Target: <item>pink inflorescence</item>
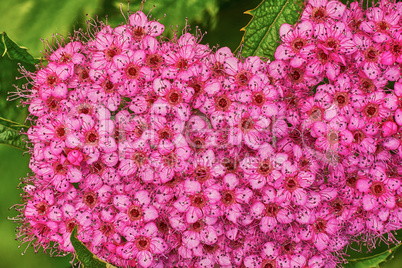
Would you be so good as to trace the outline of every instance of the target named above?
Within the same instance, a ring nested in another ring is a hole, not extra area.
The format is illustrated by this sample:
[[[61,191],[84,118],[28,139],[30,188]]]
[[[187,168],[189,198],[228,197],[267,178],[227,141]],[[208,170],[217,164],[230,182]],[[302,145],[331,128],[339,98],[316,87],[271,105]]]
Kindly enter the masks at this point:
[[[126,24],[115,28],[101,24],[83,41],[75,37],[67,44],[47,53],[48,64],[34,73],[26,73],[31,79],[28,94],[24,92],[34,124],[29,130],[32,175],[26,179],[25,203],[21,209],[23,223],[20,228],[21,239],[47,248],[51,245],[63,252],[75,252],[69,240],[73,228],[77,226],[79,239],[101,259],[120,267],[265,267],[334,267],[343,261],[344,249],[358,238],[373,247],[383,234],[402,228],[402,84],[401,75],[402,51],[402,4],[384,0],[378,6],[365,10],[356,2],[347,7],[337,1],[309,0],[298,24],[280,27],[281,45],[277,48],[274,62],[264,61],[258,57],[238,58],[226,46],[215,50],[200,44],[201,36],[185,33],[170,40],[160,39],[164,26],[138,11],[130,16]],[[386,87],[389,81],[395,82],[394,87]]]

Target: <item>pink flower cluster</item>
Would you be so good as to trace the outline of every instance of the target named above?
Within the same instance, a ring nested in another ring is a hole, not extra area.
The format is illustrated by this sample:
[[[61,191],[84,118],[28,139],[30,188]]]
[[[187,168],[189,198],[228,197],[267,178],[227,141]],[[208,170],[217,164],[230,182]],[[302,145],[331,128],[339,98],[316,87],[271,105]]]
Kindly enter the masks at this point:
[[[345,247],[357,238],[369,243],[386,233],[402,228],[402,82],[401,78],[402,48],[402,3],[395,4],[384,0],[376,7],[365,10],[354,1],[349,8],[337,1],[309,0],[298,24],[293,26],[285,24],[280,29],[281,44],[274,55],[277,60],[264,62],[258,57],[238,58],[227,48],[212,49],[200,43],[201,37],[186,33],[169,41],[159,38],[165,27],[138,11],[130,16],[126,24],[115,28],[101,24],[86,43],[77,38],[49,53],[47,66],[29,75],[32,79],[27,102],[34,124],[27,133],[32,145],[30,167],[33,172],[24,188],[26,202],[21,210],[23,223],[20,228],[21,239],[48,248],[51,244],[62,252],[74,252],[69,236],[74,227],[78,226],[78,237],[99,258],[121,267],[230,267],[334,267],[341,262]],[[395,87],[387,87],[389,81],[395,81]]]

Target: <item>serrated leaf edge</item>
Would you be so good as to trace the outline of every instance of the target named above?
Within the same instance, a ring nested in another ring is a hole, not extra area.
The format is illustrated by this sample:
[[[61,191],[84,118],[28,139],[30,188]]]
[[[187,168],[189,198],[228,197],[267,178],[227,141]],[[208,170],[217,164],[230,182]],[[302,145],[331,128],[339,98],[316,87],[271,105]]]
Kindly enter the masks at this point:
[[[244,32],[241,41],[239,45],[236,49],[235,52],[239,51],[243,44],[244,44],[244,40],[245,36],[247,33],[246,28],[251,24],[255,17],[251,12],[252,12],[259,8],[265,1],[266,0],[262,0],[257,7],[254,8],[246,11],[242,13],[244,14],[252,16],[252,17],[248,23],[246,23],[248,24],[239,30]],[[254,50],[253,54],[254,56],[255,51],[259,48],[264,39],[272,27],[276,22],[278,18],[282,12],[285,7],[290,3],[290,0],[287,0],[285,4],[283,6],[281,10],[278,14],[273,22],[273,23],[270,24],[269,27],[264,36],[259,43],[256,49]],[[301,15],[300,13],[299,16],[298,20],[300,19]]]

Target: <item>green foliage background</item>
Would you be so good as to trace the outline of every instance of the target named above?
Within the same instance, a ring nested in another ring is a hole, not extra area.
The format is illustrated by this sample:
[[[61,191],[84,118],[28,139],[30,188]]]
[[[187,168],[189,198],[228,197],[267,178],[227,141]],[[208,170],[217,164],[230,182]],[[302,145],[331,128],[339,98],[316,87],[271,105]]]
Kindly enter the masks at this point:
[[[46,0],[0,0],[0,7],[1,12],[0,21],[0,30],[6,32],[10,38],[21,46],[29,48],[28,53],[39,59],[44,46],[40,39],[51,39],[54,32],[66,36],[75,29],[86,27],[87,14],[93,18],[96,14],[102,21],[107,16],[107,20],[113,27],[125,21],[120,9],[126,14],[127,2],[122,5],[116,0],[66,0],[62,1]],[[234,52],[240,43],[244,34],[239,30],[250,22],[251,16],[242,14],[246,11],[255,8],[261,0],[148,0],[144,6],[144,12],[148,13],[153,7],[151,14],[166,26],[166,35],[171,36],[174,29],[181,31],[186,24],[186,18],[193,29],[198,25],[203,32],[209,32],[204,37],[202,43],[208,43],[212,46],[218,45],[230,47]],[[21,190],[16,188],[19,183],[18,178],[26,176],[29,171],[28,167],[29,155],[23,155],[23,151],[4,145],[0,145],[0,178],[1,182],[0,195],[0,267],[39,267],[43,268],[52,267],[70,267],[70,255],[66,257],[52,258],[42,252],[35,254],[34,249],[25,244],[19,248],[20,242],[15,241],[15,235],[16,224],[6,218],[16,216],[15,210],[9,208],[13,205],[22,202],[20,196]],[[14,91],[13,84],[22,84],[21,80],[13,79],[19,75],[17,71],[18,65],[5,57],[0,57],[0,116],[23,124],[27,109],[21,108],[15,108],[19,101],[5,102],[7,92]],[[402,268],[402,250],[400,249],[389,256],[381,256],[388,260],[380,266],[387,268]],[[130,10],[135,11],[140,7],[140,0],[135,0],[130,2]],[[388,248],[385,244],[375,252],[380,253]],[[362,268],[369,267],[369,264],[363,264]],[[363,253],[360,257],[367,255]]]

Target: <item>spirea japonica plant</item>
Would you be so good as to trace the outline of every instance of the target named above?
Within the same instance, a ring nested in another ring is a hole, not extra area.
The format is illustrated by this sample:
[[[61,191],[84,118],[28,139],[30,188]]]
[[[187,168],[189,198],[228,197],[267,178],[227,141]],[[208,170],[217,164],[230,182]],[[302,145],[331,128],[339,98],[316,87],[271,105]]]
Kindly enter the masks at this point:
[[[78,32],[67,42],[45,52],[48,65],[40,65],[35,72],[24,72],[30,83],[18,92],[28,106],[32,125],[26,133],[29,139],[32,175],[24,179],[24,203],[19,207],[21,224],[18,228],[20,239],[46,249],[52,247],[61,252],[74,252],[70,234],[76,229],[78,239],[101,260],[120,267],[309,267],[334,267],[345,261],[345,249],[356,239],[373,247],[378,239],[402,227],[402,86],[401,73],[402,53],[402,4],[384,0],[368,10],[356,2],[345,5],[338,1],[309,0],[296,25],[283,24],[280,28],[280,44],[272,61],[255,56],[239,57],[225,46],[211,48],[201,43],[202,34],[191,35],[187,30],[171,39],[161,38],[165,26],[139,11],[131,14],[126,23],[115,28],[100,22],[88,35]]]

